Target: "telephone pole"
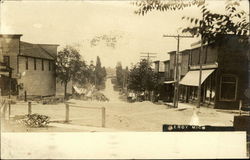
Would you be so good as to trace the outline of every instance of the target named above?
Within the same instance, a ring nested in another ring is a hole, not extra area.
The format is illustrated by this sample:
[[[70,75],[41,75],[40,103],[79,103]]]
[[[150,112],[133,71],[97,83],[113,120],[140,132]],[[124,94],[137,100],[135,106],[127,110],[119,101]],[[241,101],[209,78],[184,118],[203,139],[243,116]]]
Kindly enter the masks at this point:
[[[179,82],[180,78],[179,69],[179,50],[180,42],[180,38],[193,38],[193,36],[182,36],[178,34],[179,35],[163,35],[163,37],[171,37],[177,39],[177,50],[175,56],[175,74],[174,78],[175,84],[174,99],[174,107],[177,108],[178,108],[179,91]]]
[[[143,52],[139,53],[142,54],[146,54],[148,56],[139,56],[142,57],[146,57],[147,58],[147,62],[149,66],[149,62],[150,58],[154,58],[158,56],[152,56],[150,55],[155,55],[159,53],[157,53]]]

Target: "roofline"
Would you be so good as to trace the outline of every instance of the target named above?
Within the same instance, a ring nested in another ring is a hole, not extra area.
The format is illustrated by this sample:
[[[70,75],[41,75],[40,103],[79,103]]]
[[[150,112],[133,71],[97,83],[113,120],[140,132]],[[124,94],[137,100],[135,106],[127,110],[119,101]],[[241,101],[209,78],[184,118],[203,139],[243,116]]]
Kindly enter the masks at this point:
[[[180,53],[188,51],[191,51],[191,49],[185,49],[179,52]]]
[[[171,51],[169,52],[167,53],[169,54],[176,53],[176,51]]]
[[[61,46],[58,44],[43,44],[39,43],[38,45],[42,45],[55,46]]]
[[[24,35],[20,34],[0,34],[0,37],[7,37],[14,38],[18,38]]]
[[[38,45],[42,45],[55,46],[61,46],[58,44],[45,44],[37,43],[33,43],[24,41],[20,41],[22,42],[32,44]]]

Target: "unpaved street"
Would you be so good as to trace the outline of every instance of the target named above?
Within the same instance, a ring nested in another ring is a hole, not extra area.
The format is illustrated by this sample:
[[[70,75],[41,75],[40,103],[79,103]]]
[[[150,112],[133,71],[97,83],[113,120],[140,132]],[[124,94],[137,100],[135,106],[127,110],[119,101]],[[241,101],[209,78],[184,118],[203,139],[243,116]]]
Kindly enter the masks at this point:
[[[65,123],[65,130],[70,130],[70,126],[72,126],[72,131],[84,131],[89,129],[83,129],[82,126],[95,127],[101,127],[101,110],[95,109],[91,109],[91,107],[105,107],[106,111],[106,123],[105,128],[110,129],[116,131],[162,131],[162,124],[190,124],[194,117],[193,113],[194,113],[192,106],[181,104],[178,105],[182,108],[170,108],[165,105],[161,104],[155,104],[149,101],[130,103],[119,99],[119,93],[113,90],[113,86],[109,78],[106,82],[106,89],[102,92],[111,100],[108,102],[86,101],[72,99],[69,101],[70,105],[75,105],[84,107],[90,107],[90,109],[82,108],[76,108],[70,107],[70,122],[66,127]],[[199,125],[231,126],[233,125],[233,118],[236,113],[221,112],[223,111],[209,108],[200,108],[197,112],[196,122],[197,120]],[[37,113],[47,115],[51,117],[51,121],[61,121],[65,120],[65,106],[63,103],[55,105],[44,105],[32,102],[32,113]],[[19,102],[12,106],[11,112],[12,116],[16,115],[20,115],[27,114],[28,108],[27,103]],[[64,124],[60,123],[60,131],[64,131],[63,126]],[[57,129],[51,127],[51,131],[52,130],[58,131]]]

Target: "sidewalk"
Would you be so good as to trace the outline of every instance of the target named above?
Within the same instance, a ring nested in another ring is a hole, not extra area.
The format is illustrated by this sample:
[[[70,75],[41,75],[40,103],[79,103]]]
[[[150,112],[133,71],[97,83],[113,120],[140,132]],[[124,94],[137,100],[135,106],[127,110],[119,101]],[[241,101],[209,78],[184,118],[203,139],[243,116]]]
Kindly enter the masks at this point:
[[[50,123],[49,126],[60,128],[69,129],[77,130],[82,131],[97,132],[108,132],[112,131],[110,132],[121,131],[119,130],[108,128],[97,127],[85,126],[70,124],[54,123]]]
[[[178,102],[178,109],[186,109],[191,108],[192,109],[196,107],[195,105],[187,103],[182,103]],[[174,104],[172,103],[163,103],[166,105],[170,107],[174,107]]]

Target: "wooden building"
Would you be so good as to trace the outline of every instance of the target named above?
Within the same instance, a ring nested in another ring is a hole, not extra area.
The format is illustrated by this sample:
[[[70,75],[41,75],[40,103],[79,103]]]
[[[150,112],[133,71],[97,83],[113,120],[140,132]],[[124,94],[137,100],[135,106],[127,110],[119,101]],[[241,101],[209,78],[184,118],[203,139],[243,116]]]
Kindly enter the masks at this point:
[[[202,85],[201,100],[203,106],[210,106],[216,108],[237,109],[239,105],[239,100],[247,101],[244,91],[248,88],[248,50],[247,46],[240,43],[240,37],[228,35],[222,37],[220,41],[208,44],[204,46],[204,51],[200,60],[200,45],[198,42],[198,46],[191,49],[190,51],[188,63],[189,65],[189,70],[185,76],[181,79],[180,84],[181,84],[180,91],[180,100],[189,103],[197,103],[197,94],[199,82],[199,67],[202,62],[202,77],[201,81]]]

